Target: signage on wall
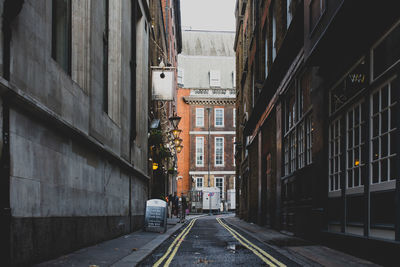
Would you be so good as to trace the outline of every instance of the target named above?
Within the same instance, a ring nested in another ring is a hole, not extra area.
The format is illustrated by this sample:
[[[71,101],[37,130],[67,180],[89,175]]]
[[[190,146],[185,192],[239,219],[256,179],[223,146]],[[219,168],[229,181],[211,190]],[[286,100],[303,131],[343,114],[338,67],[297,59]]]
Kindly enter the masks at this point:
[[[334,112],[340,108],[351,98],[365,87],[368,79],[366,74],[367,72],[367,65],[363,59],[359,64],[354,67],[339,83],[336,87],[331,90],[330,98],[331,104],[331,112]]]

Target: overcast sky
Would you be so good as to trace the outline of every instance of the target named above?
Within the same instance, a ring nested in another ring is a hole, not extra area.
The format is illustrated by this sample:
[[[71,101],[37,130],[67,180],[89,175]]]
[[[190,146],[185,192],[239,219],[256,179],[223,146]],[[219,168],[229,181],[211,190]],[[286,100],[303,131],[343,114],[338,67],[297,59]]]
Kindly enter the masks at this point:
[[[217,30],[231,31],[235,31],[235,20],[234,11],[236,0],[181,0],[181,11],[182,27],[192,27],[192,29]]]

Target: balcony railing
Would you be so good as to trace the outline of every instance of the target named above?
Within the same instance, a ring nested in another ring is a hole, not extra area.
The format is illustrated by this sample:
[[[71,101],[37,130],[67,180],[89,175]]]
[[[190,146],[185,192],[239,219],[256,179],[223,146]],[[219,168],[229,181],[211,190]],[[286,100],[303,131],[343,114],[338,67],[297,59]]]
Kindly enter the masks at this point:
[[[234,89],[195,89],[191,90],[191,95],[195,96],[214,97],[236,97],[236,90]]]

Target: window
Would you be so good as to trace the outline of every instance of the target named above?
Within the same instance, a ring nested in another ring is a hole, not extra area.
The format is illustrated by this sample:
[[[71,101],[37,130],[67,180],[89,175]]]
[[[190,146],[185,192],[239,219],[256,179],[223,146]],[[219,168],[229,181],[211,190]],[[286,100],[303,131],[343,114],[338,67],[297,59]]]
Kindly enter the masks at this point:
[[[341,127],[340,122],[341,122],[340,118],[332,122],[329,128],[329,191],[335,191],[340,190],[340,181],[341,167],[340,163],[341,157]]]
[[[389,33],[377,44],[373,47],[372,51],[372,55],[373,77],[375,79],[379,76],[386,70],[392,66],[400,60],[400,20]]]
[[[224,125],[224,109],[222,108],[216,108],[214,109],[215,123],[215,127],[223,127]]]
[[[277,25],[276,20],[276,16],[275,12],[272,12],[272,61],[274,61],[276,57],[277,52],[276,45],[276,31]]]
[[[265,34],[265,78],[267,78],[268,74],[268,46],[269,48],[268,39],[268,31],[266,31]]]
[[[291,172],[294,172],[296,169],[296,131],[293,131],[290,135],[290,168]]]
[[[290,174],[289,163],[289,138],[287,137],[284,142],[284,173],[285,175],[289,175]]]
[[[283,152],[284,175],[288,175],[299,169],[300,169],[312,163],[312,120],[310,94],[311,78],[310,72],[306,72],[299,77],[295,79],[290,86],[285,96],[284,111],[284,127],[285,133],[284,137]]]
[[[233,127],[236,127],[236,108],[233,108]]]
[[[209,80],[210,78],[209,84],[210,82],[210,87],[219,87],[221,86],[220,79],[220,71],[218,70],[210,70],[209,75]]]
[[[224,199],[224,177],[216,177],[215,180],[215,187],[218,187],[220,190],[220,199]]]
[[[298,153],[298,167],[299,169],[305,166],[305,142],[304,133],[305,135],[304,126],[304,122],[303,122],[299,124],[298,131]]]
[[[310,32],[312,32],[315,27],[318,23],[320,18],[324,12],[325,10],[326,3],[324,2],[327,0],[311,0],[309,7],[310,21]]]
[[[363,185],[361,169],[363,165],[362,152],[365,142],[364,127],[364,123],[362,120],[362,114],[363,110],[361,102],[350,109],[346,114],[346,174],[347,188],[351,188],[361,186]]]
[[[198,189],[203,187],[203,177],[196,177],[196,188],[198,188]]]
[[[196,137],[196,166],[204,166],[204,137]]]
[[[182,68],[178,68],[178,85],[182,87],[184,86],[184,69]]]
[[[196,108],[196,127],[204,127],[204,108]]]
[[[392,87],[392,81],[389,81],[388,83],[382,86],[371,95],[370,100],[371,109],[370,118],[370,147],[371,151],[370,155],[370,176],[372,184],[384,183],[395,179],[395,170],[394,172],[396,162],[394,157],[395,155],[395,137],[394,133],[395,129],[395,116],[393,111],[395,104]]]
[[[72,26],[71,21],[71,0],[53,0],[52,13],[52,58],[69,74],[71,74],[71,49],[72,45],[71,38],[71,30]]]
[[[224,166],[224,138],[222,137],[215,137],[215,166]]]
[[[235,145],[236,141],[236,137],[233,137],[233,166],[236,166],[235,161],[236,147],[236,143]]]
[[[312,116],[309,116],[306,120],[306,162],[307,164],[311,164],[312,162],[312,139],[313,141],[312,135],[313,129],[312,120]]]

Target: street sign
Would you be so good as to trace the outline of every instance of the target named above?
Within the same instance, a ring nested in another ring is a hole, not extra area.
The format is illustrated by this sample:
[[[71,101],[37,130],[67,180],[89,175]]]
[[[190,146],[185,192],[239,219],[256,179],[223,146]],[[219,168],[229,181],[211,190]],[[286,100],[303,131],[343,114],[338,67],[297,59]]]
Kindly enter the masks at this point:
[[[145,226],[145,231],[158,232],[165,232],[167,228],[167,202],[159,199],[151,199],[146,202]]]

